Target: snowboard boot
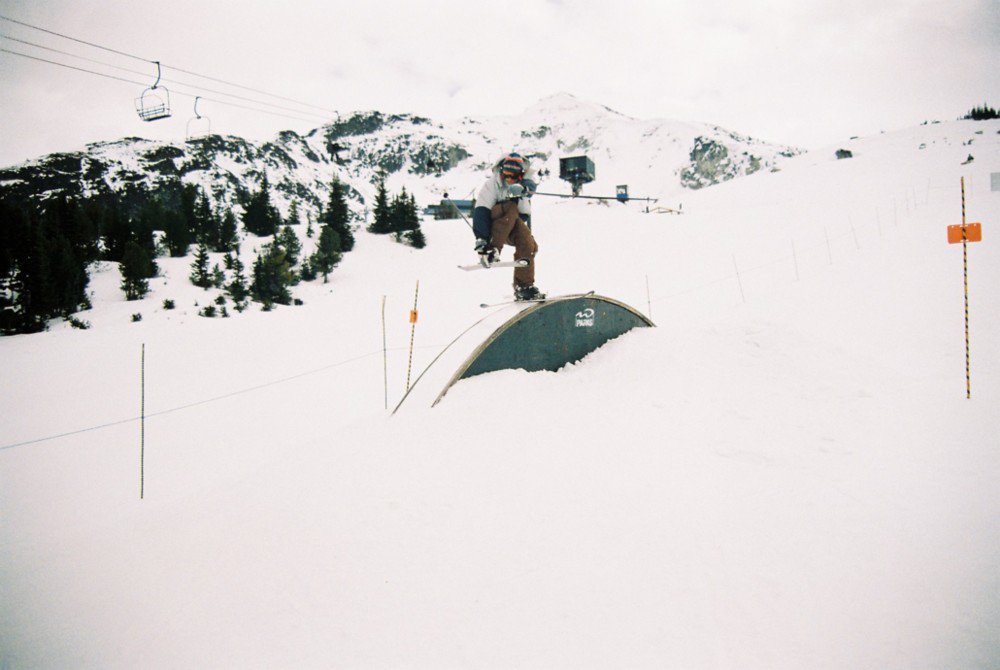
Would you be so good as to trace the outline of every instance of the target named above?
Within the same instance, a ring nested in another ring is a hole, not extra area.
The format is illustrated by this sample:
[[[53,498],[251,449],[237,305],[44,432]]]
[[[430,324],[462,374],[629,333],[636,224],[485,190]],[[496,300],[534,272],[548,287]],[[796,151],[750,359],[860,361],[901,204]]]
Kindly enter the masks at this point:
[[[540,300],[545,298],[545,294],[541,293],[534,285],[529,286],[516,286],[514,293],[515,301],[525,301]]]

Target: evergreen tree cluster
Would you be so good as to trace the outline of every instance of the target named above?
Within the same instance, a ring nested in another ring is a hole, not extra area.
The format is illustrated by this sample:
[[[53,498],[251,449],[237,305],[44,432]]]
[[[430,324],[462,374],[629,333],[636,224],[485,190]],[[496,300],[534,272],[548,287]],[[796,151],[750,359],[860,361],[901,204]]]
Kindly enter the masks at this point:
[[[247,232],[263,237],[274,235],[282,223],[280,214],[271,202],[269,183],[265,172],[262,176],[259,190],[250,197],[245,206],[243,221]]]
[[[300,259],[302,245],[296,233],[291,226],[301,222],[296,204],[290,208],[288,225],[275,236],[273,241],[265,245],[256,259],[253,267],[249,295],[269,310],[273,304],[289,305],[293,300],[289,289],[301,280],[310,281],[321,275],[326,283],[331,272],[341,260],[343,253],[352,250],[355,244],[346,187],[334,175],[326,208],[319,217],[320,229],[316,250],[308,258]],[[307,236],[311,236],[312,227],[310,219]]]
[[[28,333],[44,330],[48,320],[60,317],[69,319],[73,313],[90,307],[86,293],[89,264],[101,260],[119,264],[122,290],[127,300],[139,300],[149,293],[149,279],[158,275],[156,259],[162,253],[184,258],[195,247],[190,279],[197,287],[224,289],[241,311],[251,298],[266,305],[291,303],[289,288],[301,280],[312,280],[322,273],[324,282],[345,253],[355,246],[344,186],[335,178],[328,206],[322,216],[317,251],[302,259],[302,246],[293,226],[302,222],[295,202],[285,223],[271,202],[267,177],[263,175],[259,190],[246,200],[241,222],[230,208],[214,210],[205,194],[195,185],[185,185],[177,194],[148,194],[128,212],[113,193],[88,199],[63,197],[36,204],[13,203],[0,196],[0,334]],[[239,222],[248,233],[274,238],[263,246],[248,277],[239,255]],[[210,252],[225,253],[225,271],[210,262]],[[158,245],[153,231],[161,232]]]
[[[380,179],[377,188],[372,222],[368,227],[369,232],[377,234],[393,234],[396,240],[418,248],[423,248],[426,244],[425,238],[421,229],[419,212],[415,197],[407,192],[404,186],[399,194],[390,199],[386,188],[384,179]]]
[[[92,204],[84,204],[68,198],[59,198],[37,206],[19,206],[0,201],[0,333],[7,334],[44,331],[48,319],[67,316],[89,306],[86,290],[88,283],[87,266],[99,258],[98,228],[108,225],[109,214]]]
[[[988,120],[1000,118],[1000,112],[984,103],[982,107],[975,107],[962,118],[965,120]]]

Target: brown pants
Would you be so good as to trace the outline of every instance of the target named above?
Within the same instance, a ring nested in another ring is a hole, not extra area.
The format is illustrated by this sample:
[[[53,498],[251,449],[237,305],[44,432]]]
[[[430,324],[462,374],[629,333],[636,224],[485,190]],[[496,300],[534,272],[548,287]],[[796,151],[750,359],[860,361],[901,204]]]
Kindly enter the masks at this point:
[[[506,245],[513,245],[515,250],[514,255],[515,260],[525,259],[529,261],[528,266],[515,268],[514,273],[514,287],[525,287],[533,285],[535,280],[535,268],[534,257],[538,250],[538,246],[526,224],[519,216],[516,202],[507,201],[496,204],[491,210],[492,224],[491,245],[499,251]]]

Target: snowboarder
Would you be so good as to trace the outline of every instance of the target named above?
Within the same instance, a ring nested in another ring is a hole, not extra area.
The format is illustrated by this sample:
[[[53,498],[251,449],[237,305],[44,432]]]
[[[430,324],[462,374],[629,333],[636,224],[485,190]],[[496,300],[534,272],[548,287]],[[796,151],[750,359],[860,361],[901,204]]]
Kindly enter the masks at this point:
[[[475,250],[485,264],[496,262],[504,245],[514,246],[514,260],[528,260],[528,265],[515,268],[513,280],[515,301],[536,300],[545,297],[534,285],[535,266],[534,259],[538,246],[530,230],[530,198],[538,186],[528,161],[516,153],[509,153],[495,164],[490,176],[478,192],[473,218],[473,231],[476,237]]]

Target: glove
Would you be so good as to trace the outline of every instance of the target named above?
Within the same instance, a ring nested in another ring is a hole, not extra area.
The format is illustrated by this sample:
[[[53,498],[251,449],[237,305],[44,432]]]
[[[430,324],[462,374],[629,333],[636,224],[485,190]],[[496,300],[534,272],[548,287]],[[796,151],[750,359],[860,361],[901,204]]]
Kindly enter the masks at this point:
[[[517,183],[511,184],[506,186],[508,198],[513,199],[517,199],[525,195],[525,188],[522,184]]]
[[[490,245],[490,243],[484,239],[480,238],[476,240],[475,249],[476,253],[480,255],[480,262],[485,266],[493,263],[499,260],[499,251]]]

